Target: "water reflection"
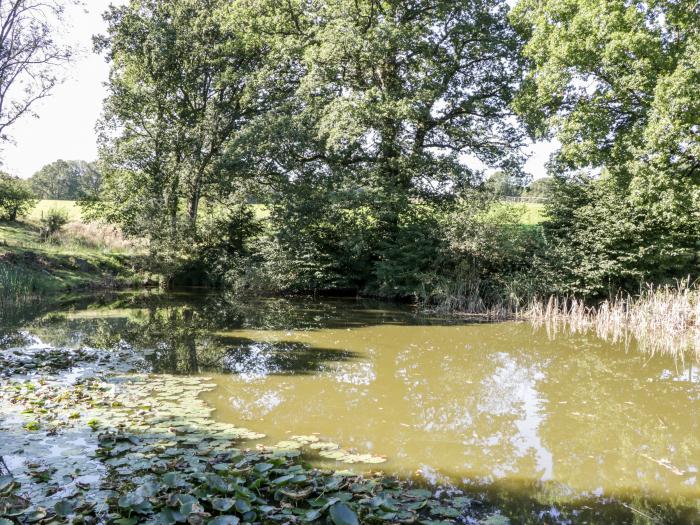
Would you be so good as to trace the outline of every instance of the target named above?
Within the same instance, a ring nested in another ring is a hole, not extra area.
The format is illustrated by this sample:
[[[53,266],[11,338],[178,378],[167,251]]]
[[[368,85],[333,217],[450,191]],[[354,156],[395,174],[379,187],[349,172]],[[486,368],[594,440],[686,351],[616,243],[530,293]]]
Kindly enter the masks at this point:
[[[155,295],[143,297],[125,296],[89,305],[78,305],[27,324],[24,330],[54,345],[108,347],[128,345],[145,354],[154,372],[211,374],[219,387],[205,399],[216,408],[216,417],[267,433],[273,443],[291,434],[317,433],[344,446],[387,456],[386,470],[405,476],[487,485],[496,498],[536,501],[542,516],[556,522],[596,520],[582,508],[587,504],[603,515],[610,496],[619,497],[654,520],[655,502],[664,501],[674,509],[664,520],[694,522],[700,493],[700,377],[696,363],[649,356],[581,334],[551,340],[545,331],[514,323],[473,325],[418,317],[409,309],[356,301],[302,301],[280,300],[245,302],[223,296]]]

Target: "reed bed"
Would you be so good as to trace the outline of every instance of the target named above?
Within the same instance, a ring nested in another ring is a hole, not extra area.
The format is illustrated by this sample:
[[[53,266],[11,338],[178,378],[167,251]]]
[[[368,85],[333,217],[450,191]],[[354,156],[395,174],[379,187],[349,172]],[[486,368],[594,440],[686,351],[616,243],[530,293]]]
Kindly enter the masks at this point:
[[[8,310],[32,303],[38,298],[36,291],[37,286],[33,277],[27,273],[20,270],[11,265],[0,261],[0,318],[4,317]]]
[[[628,345],[635,341],[641,350],[654,354],[659,353],[682,357],[690,354],[700,361],[700,286],[685,280],[674,286],[648,286],[637,295],[621,295],[613,299],[604,301],[595,307],[588,306],[580,299],[551,297],[547,302],[533,301],[521,315],[537,326],[544,326],[553,335],[558,332],[579,333],[595,332],[599,337],[616,343],[621,342]]]

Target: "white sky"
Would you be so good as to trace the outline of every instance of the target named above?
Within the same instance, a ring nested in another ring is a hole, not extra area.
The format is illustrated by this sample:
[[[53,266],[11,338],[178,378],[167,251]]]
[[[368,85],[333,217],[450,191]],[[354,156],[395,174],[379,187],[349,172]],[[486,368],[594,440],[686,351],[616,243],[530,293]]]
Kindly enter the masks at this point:
[[[25,178],[30,176],[45,165],[58,159],[92,161],[97,155],[95,124],[100,114],[103,100],[106,95],[104,85],[108,77],[109,67],[102,57],[92,53],[92,36],[103,32],[105,28],[101,15],[110,3],[121,4],[125,0],[84,0],[84,7],[71,7],[66,17],[67,23],[63,37],[80,46],[80,53],[68,69],[66,81],[56,88],[52,96],[39,102],[33,109],[39,118],[27,117],[8,131],[15,143],[4,145],[0,153],[3,171]],[[552,143],[534,144],[531,150],[532,155],[525,167],[527,172],[537,178],[545,175],[544,165],[555,147]]]

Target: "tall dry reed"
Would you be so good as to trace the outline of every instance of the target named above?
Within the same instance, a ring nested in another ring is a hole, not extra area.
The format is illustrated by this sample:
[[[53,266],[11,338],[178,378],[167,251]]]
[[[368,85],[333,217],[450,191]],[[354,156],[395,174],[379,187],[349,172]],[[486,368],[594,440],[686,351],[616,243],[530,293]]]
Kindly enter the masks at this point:
[[[78,221],[69,223],[53,238],[54,242],[63,245],[76,245],[85,248],[112,251],[137,251],[143,248],[142,243],[125,238],[120,230],[112,226],[95,223],[87,223]]]
[[[684,281],[679,282],[676,286],[648,287],[636,296],[626,295],[607,300],[594,307],[587,306],[583,301],[576,299],[551,297],[547,302],[533,301],[521,315],[538,326],[544,326],[552,334],[563,331],[574,333],[595,332],[598,336],[607,340],[629,344],[634,341],[646,352],[668,354],[681,357],[690,353],[700,360],[700,286]]]

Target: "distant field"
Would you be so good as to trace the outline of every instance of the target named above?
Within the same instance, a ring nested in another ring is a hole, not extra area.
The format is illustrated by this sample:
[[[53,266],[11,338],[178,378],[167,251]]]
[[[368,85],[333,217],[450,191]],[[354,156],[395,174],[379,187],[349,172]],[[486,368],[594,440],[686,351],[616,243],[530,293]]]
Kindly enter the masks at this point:
[[[79,221],[81,218],[81,211],[76,201],[41,200],[31,212],[28,217],[32,222],[39,221],[44,214],[50,209],[55,208],[65,210],[68,214],[70,221]],[[522,218],[523,224],[534,225],[543,222],[544,218],[544,205],[536,203],[514,203],[514,205],[525,207],[525,212]],[[258,204],[253,205],[256,214],[259,219],[264,219],[269,216],[269,212],[264,205]]]
[[[39,221],[46,213],[49,209],[58,209],[65,210],[70,221],[79,221],[81,218],[81,211],[76,201],[46,200],[40,200],[35,208],[30,213],[28,217],[31,221]]]
[[[524,203],[525,209],[526,210],[522,218],[522,221],[524,224],[531,225],[539,224],[543,222],[545,218],[544,211],[544,204],[534,203]]]

